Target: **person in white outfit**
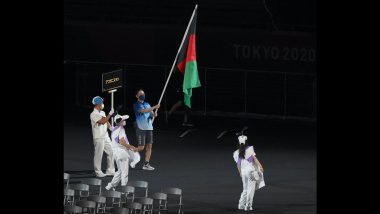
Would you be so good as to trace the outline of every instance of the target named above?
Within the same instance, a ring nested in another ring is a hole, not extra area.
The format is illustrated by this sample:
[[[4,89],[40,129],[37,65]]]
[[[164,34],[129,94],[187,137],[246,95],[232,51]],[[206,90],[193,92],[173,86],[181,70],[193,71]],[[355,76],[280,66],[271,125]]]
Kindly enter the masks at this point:
[[[91,124],[92,128],[93,140],[95,149],[94,156],[94,167],[95,173],[97,177],[104,177],[107,175],[114,175],[115,173],[114,162],[113,155],[111,147],[111,141],[107,132],[107,128],[111,129],[111,125],[108,121],[112,116],[114,114],[114,110],[112,108],[107,116],[103,110],[104,106],[102,97],[97,96],[93,98],[92,102],[94,106],[93,112],[90,115]],[[105,175],[101,170],[101,163],[103,155],[103,152],[105,152],[107,156],[107,169]]]
[[[113,128],[111,136],[112,140],[111,144],[114,156],[118,169],[115,174],[112,180],[108,184],[105,188],[106,190],[115,189],[121,180],[121,186],[127,185],[128,179],[129,167],[129,163],[132,163],[134,159],[134,152],[138,153],[138,148],[135,147],[129,144],[128,138],[127,138],[124,127],[126,124],[125,120],[130,117],[127,115],[116,115],[114,120],[117,125]]]
[[[242,178],[243,188],[239,202],[238,207],[239,210],[246,210],[244,211],[252,210],[252,204],[255,190],[265,186],[263,178],[263,168],[261,164],[257,158],[253,146],[247,146],[246,144],[247,136],[242,135],[238,137],[239,143],[239,149],[234,152],[233,157],[237,165],[238,170],[241,178]]]

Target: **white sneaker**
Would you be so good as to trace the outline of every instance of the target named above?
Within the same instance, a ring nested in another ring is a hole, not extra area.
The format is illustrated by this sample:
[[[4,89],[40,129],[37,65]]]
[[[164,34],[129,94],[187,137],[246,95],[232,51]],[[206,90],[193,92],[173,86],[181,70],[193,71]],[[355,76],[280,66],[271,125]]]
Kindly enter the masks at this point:
[[[115,173],[114,169],[113,171],[109,170],[109,172],[107,169],[106,174],[108,176],[113,176]]]
[[[105,175],[104,173],[100,171],[101,172],[96,172],[95,171],[96,177],[103,178],[101,177],[106,177],[106,173]]]
[[[145,164],[147,165],[143,165],[142,169],[145,170],[154,170],[155,168],[151,166],[149,165],[151,164]]]
[[[131,168],[135,168],[136,163],[132,162],[130,164]]]
[[[135,168],[136,164],[139,162],[139,158],[134,157],[136,158],[128,164],[132,167],[130,168]]]
[[[108,185],[104,188],[108,191],[112,189],[114,192],[115,190],[115,188],[110,184],[112,183],[108,183]]]
[[[244,210],[247,211],[252,211],[253,210],[252,207],[247,208],[249,207],[245,207]]]

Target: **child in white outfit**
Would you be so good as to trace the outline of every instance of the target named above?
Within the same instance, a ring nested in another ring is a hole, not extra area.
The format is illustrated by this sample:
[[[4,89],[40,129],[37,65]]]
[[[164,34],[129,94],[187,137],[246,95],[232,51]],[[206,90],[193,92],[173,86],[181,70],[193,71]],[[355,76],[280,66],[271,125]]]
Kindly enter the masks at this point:
[[[246,144],[247,136],[242,135],[238,137],[239,143],[239,149],[233,153],[233,157],[237,165],[238,170],[243,182],[243,190],[239,202],[238,209],[243,210],[252,210],[252,204],[255,190],[265,186],[263,178],[263,168],[256,156],[253,146],[247,146]]]

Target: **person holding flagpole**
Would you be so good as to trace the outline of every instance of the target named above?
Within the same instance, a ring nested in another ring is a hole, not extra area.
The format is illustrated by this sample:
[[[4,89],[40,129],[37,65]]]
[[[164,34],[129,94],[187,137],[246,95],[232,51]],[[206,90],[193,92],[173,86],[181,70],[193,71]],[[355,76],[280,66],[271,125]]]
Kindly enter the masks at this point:
[[[152,151],[153,137],[153,127],[152,122],[154,117],[157,117],[157,113],[153,111],[159,108],[160,104],[154,105],[156,106],[151,107],[149,103],[145,101],[145,94],[143,89],[138,89],[136,92],[137,101],[134,103],[133,108],[135,115],[136,122],[135,123],[136,134],[138,145],[138,152],[143,151],[146,147],[145,154],[145,160],[144,164],[142,168],[144,170],[154,170],[155,168],[150,165],[150,160]]]

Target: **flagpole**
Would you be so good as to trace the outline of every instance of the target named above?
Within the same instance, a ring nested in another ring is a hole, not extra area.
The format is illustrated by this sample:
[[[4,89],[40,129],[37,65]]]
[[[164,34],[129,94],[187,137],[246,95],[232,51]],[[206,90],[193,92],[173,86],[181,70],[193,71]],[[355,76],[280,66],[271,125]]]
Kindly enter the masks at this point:
[[[188,32],[190,25],[193,19],[198,6],[197,4],[196,4],[191,17],[184,35],[182,41],[178,50],[175,58],[170,71],[169,75],[167,79],[163,90],[160,97],[158,104],[160,104],[162,100],[163,96],[165,92],[169,81],[172,73],[174,69],[175,65],[176,62],[181,49],[186,38],[186,36]],[[152,121],[153,124],[155,118],[155,116]],[[157,110],[156,108],[155,113],[157,113],[158,109]]]

